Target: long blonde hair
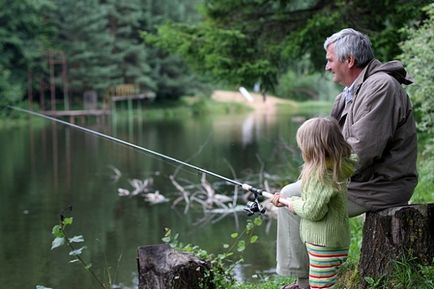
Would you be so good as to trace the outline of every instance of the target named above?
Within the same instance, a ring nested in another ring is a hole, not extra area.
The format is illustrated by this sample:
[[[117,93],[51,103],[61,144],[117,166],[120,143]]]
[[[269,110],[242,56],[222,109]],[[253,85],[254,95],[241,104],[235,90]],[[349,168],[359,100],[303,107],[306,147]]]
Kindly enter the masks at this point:
[[[351,146],[347,143],[342,134],[339,126],[336,120],[332,118],[317,117],[308,120],[301,125],[297,132],[296,139],[301,150],[304,163],[300,176],[302,184],[306,184],[310,177],[314,177],[324,184],[326,183],[332,185],[334,189],[341,190],[343,185],[346,185],[346,179],[352,174],[352,169],[350,173],[345,168],[347,162],[351,155]]]

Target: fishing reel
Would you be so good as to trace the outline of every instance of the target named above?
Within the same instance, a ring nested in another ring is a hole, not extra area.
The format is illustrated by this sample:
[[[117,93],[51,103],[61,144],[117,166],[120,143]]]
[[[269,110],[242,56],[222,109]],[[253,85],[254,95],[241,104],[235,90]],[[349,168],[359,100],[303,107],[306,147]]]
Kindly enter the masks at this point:
[[[254,193],[254,200],[252,201],[247,202],[246,206],[243,210],[247,213],[248,216],[252,216],[256,213],[264,214],[266,210],[265,209],[259,202],[259,195],[260,195],[262,191],[258,189],[254,188],[249,185],[243,183],[242,188],[244,189]]]
[[[256,200],[247,202],[246,207],[242,210],[246,211],[248,216],[251,216],[255,214],[256,213],[264,214],[266,210],[265,209],[259,202],[257,198],[255,196],[255,199]]]

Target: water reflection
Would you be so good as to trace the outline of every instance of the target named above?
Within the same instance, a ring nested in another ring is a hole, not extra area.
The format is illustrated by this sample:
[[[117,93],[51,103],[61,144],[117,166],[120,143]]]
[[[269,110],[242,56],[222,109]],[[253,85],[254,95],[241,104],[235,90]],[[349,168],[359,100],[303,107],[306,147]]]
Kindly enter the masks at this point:
[[[247,216],[232,214],[206,222],[200,221],[207,217],[199,205],[185,212],[184,206],[171,207],[172,202],[180,195],[169,179],[179,167],[124,146],[76,130],[52,123],[42,126],[30,124],[26,127],[0,130],[0,142],[3,154],[0,170],[1,198],[0,207],[0,261],[2,265],[0,281],[4,288],[31,288],[38,284],[53,288],[91,288],[93,282],[77,264],[69,264],[68,252],[64,247],[51,251],[51,228],[58,220],[58,212],[71,205],[74,221],[70,235],[83,234],[87,248],[83,256],[91,261],[95,270],[103,276],[105,268],[110,268],[110,273],[125,288],[135,286],[136,258],[136,248],[142,245],[160,243],[166,227],[177,231],[182,241],[196,244],[211,252],[221,252],[223,243],[230,241],[230,234],[246,224]],[[191,163],[230,178],[239,178],[255,184],[266,175],[258,172],[284,176],[285,180],[268,180],[278,186],[295,179],[300,157],[289,153],[278,144],[283,140],[286,147],[295,148],[294,134],[298,124],[292,123],[288,115],[277,115],[272,118],[262,115],[175,119],[160,121],[121,122],[112,127],[110,123],[85,125],[90,128]],[[248,265],[238,267],[236,273],[239,279],[248,278],[257,271],[273,270],[275,263],[275,221],[267,230],[265,225],[258,231],[259,241],[247,250],[245,258]],[[152,176],[154,188],[169,198],[169,202],[155,205],[148,204],[143,198],[118,197],[118,188],[128,186],[131,179],[144,179]],[[176,177],[192,184],[200,184],[201,174],[183,167]],[[222,185],[220,180],[210,177],[206,179],[215,186],[218,193],[225,194],[233,192],[233,186]],[[112,166],[122,174],[115,181]]]

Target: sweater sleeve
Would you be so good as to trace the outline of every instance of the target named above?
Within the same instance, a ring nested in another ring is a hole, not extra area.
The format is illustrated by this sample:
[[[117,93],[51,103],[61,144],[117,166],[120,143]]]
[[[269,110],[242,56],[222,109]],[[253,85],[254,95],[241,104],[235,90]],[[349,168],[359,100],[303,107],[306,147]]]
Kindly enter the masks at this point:
[[[315,180],[311,182],[303,188],[302,197],[295,197],[291,198],[292,203],[294,212],[302,218],[312,221],[319,221],[324,218],[328,211],[328,204],[334,192],[331,186],[326,186]]]

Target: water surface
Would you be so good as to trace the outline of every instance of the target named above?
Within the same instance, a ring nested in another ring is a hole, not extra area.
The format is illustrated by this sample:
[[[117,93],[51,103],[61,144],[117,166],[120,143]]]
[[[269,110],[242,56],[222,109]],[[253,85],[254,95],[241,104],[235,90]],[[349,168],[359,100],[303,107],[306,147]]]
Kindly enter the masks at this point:
[[[59,213],[65,208],[72,206],[70,214],[75,219],[69,234],[84,236],[86,248],[83,256],[102,277],[108,269],[113,280],[123,288],[136,287],[137,277],[136,255],[138,246],[162,243],[161,239],[167,227],[178,233],[180,241],[194,243],[213,253],[222,252],[222,244],[230,241],[230,234],[243,228],[248,217],[243,213],[224,216],[206,214],[198,204],[185,212],[185,203],[181,202],[172,209],[172,204],[180,195],[169,179],[169,175],[176,173],[176,178],[183,186],[200,184],[201,174],[121,145],[72,128],[46,121],[43,126],[34,124],[31,120],[27,126],[0,130],[0,143],[2,154],[0,165],[0,265],[0,283],[2,288],[34,288],[38,285],[54,288],[91,288],[95,285],[86,272],[76,263],[69,263],[70,257],[66,248],[50,249],[52,240],[51,229],[58,221]],[[137,119],[113,122],[109,119],[103,122],[78,124],[170,156],[182,160],[224,176],[263,187],[265,179],[272,187],[277,188],[295,179],[301,162],[294,138],[300,119],[296,116],[287,113],[274,115],[245,115],[174,119],[153,121],[144,119]],[[258,229],[259,241],[247,249],[244,265],[237,267],[236,274],[239,279],[249,279],[256,273],[273,272],[275,264],[275,220],[265,219],[264,225]],[[148,203],[141,197],[119,197],[118,188],[133,190],[128,180],[152,178],[154,182],[152,190],[157,190],[168,198],[170,202],[154,205]],[[214,177],[206,177],[218,193],[231,195],[235,188]],[[113,166],[122,173],[114,179]]]

